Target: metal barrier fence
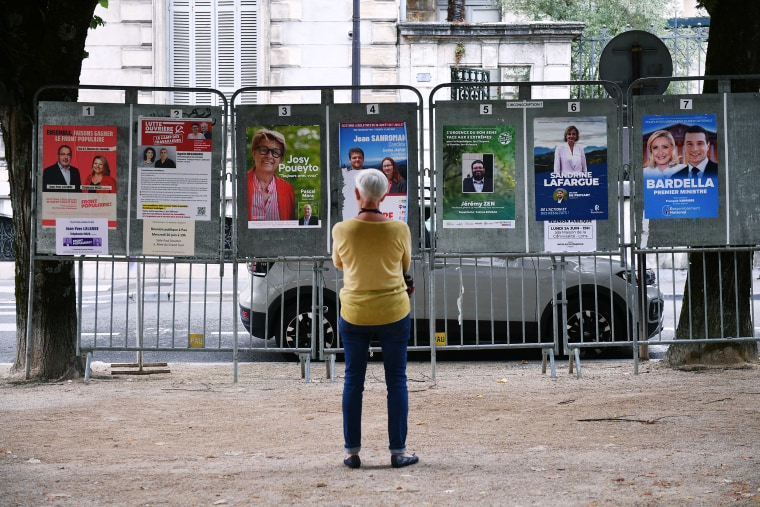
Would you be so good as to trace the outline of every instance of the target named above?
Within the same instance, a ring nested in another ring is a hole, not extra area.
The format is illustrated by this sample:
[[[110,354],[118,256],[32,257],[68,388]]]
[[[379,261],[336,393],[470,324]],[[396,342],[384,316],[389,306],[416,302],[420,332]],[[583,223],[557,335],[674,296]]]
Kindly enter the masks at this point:
[[[409,220],[415,243],[413,271],[417,289],[412,300],[413,331],[409,351],[430,353],[434,376],[437,352],[538,348],[551,362],[554,377],[554,353],[569,354],[580,375],[580,356],[598,354],[612,347],[632,347],[637,372],[640,345],[708,342],[755,341],[753,302],[747,316],[736,288],[733,314],[721,302],[719,332],[709,334],[711,315],[680,317],[684,325],[675,326],[676,316],[684,311],[676,285],[680,279],[696,277],[693,263],[684,272],[675,268],[674,255],[754,254],[755,246],[731,246],[736,240],[726,231],[727,244],[685,248],[654,243],[642,244],[640,176],[634,177],[630,219],[623,198],[622,140],[617,134],[622,117],[620,100],[598,99],[583,101],[491,101],[487,103],[436,102],[430,98],[431,171],[426,173],[417,166],[409,172],[419,202],[409,203]],[[206,256],[153,256],[137,250],[136,255],[84,258],[69,255],[58,257],[78,261],[78,350],[89,355],[103,350],[138,353],[138,368],[143,368],[142,352],[202,352],[232,355],[236,379],[240,353],[263,352],[297,354],[308,382],[310,359],[326,359],[329,377],[334,379],[334,359],[342,350],[337,321],[342,274],[332,267],[329,255],[330,223],[340,219],[337,176],[321,181],[330,219],[316,232],[253,231],[238,209],[248,161],[235,158],[235,153],[247,153],[247,132],[234,133],[232,184],[232,221],[224,220],[223,211],[211,242],[219,247]],[[515,195],[516,214],[500,229],[481,231],[463,224],[448,229],[444,223],[446,171],[441,153],[448,147],[435,145],[444,125],[476,125],[498,105],[498,114],[483,121],[508,142],[535,130],[544,118],[558,116],[557,124],[577,119],[566,115],[579,106],[591,123],[604,119],[608,141],[603,150],[610,182],[601,196],[610,203],[608,219],[594,226],[595,241],[569,251],[550,245],[547,224],[532,223],[540,195],[529,193],[528,167],[539,168],[541,153],[528,150],[528,141],[514,148],[513,165],[523,170],[525,190]],[[756,277],[751,267],[733,260],[733,274],[720,272],[718,287],[736,287]],[[289,108],[282,126],[319,124],[334,139],[340,136],[329,122],[319,123],[314,108],[303,118],[290,119]],[[370,106],[359,104],[328,110],[341,121]],[[281,125],[279,106],[273,106],[254,125]],[[331,147],[320,155],[323,167],[335,167],[339,147]],[[407,111],[393,110],[390,117],[416,118],[422,111],[419,103]],[[332,89],[312,88],[325,102],[307,107],[333,105]],[[684,230],[698,232],[696,242],[711,245],[710,232],[683,225]],[[520,85],[523,92],[537,86],[554,86],[568,83],[495,83],[499,85]],[[42,235],[40,258],[50,257],[50,237]],[[409,146],[410,154],[423,154],[422,138]],[[225,247],[225,226],[232,225],[231,251]],[[628,223],[636,241],[625,242]],[[629,116],[639,120],[646,103]],[[298,255],[280,255],[297,245]],[[651,225],[652,239],[664,230]],[[754,245],[754,235],[739,237]],[[662,258],[671,256],[669,273]],[[632,139],[630,153],[641,150]],[[725,315],[734,315],[735,322],[723,322]],[[225,203],[224,186],[220,185],[221,203]],[[756,290],[751,286],[749,300],[754,301]],[[720,181],[727,187],[730,182],[726,174]],[[468,86],[460,82],[439,87]],[[240,321],[247,332],[237,332]],[[683,240],[678,231],[672,242]],[[221,259],[236,260],[226,266]]]

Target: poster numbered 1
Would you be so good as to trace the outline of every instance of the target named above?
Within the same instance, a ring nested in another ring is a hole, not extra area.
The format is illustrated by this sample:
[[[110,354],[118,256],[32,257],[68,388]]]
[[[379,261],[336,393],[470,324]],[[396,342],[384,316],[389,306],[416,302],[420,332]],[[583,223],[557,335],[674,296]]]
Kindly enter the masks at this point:
[[[278,115],[281,117],[287,117],[291,116],[291,106],[287,105],[283,105],[285,106],[278,106]]]
[[[82,116],[85,117],[93,117],[95,114],[94,106],[90,105],[86,105],[88,106],[83,106],[82,111]]]
[[[568,112],[579,112],[580,110],[580,102],[568,102]]]

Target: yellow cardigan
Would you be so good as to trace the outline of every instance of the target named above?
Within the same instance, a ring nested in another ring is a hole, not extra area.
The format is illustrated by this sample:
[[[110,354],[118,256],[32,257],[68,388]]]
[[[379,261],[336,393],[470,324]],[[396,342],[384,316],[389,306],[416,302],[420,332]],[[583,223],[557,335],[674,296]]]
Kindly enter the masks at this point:
[[[344,285],[340,292],[341,307],[340,314],[348,322],[355,325],[379,325],[392,323],[402,319],[410,313],[410,305],[403,274],[409,270],[411,261],[411,236],[407,224],[401,221],[369,222],[354,218],[336,224],[333,228],[333,246],[332,259],[336,268],[344,271]]]

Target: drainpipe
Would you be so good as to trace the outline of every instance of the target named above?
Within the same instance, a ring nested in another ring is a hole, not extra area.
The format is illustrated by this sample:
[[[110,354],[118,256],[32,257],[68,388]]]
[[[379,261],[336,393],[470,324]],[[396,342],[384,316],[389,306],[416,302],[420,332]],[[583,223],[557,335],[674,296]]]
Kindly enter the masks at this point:
[[[361,64],[360,53],[360,0],[353,0],[353,12],[352,51],[352,86],[358,86],[361,84],[360,75]],[[352,103],[360,103],[360,90],[352,90]]]

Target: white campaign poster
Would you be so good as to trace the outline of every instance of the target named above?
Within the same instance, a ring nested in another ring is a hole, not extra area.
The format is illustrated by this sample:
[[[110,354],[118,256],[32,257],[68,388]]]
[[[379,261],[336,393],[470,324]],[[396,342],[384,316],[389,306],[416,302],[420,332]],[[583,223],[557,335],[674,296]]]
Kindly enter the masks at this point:
[[[140,118],[140,141],[136,155],[138,163],[137,180],[137,219],[192,220],[207,221],[211,219],[212,139],[203,135],[201,128],[202,119],[180,119]]]
[[[590,252],[596,250],[596,221],[592,220],[577,220],[573,221],[544,221],[545,238],[544,239],[544,250],[547,252]]]
[[[108,255],[108,218],[94,219],[56,218],[56,255]]]
[[[195,222],[186,220],[145,220],[143,226],[143,254],[148,255],[189,256],[194,255],[195,235]]]

